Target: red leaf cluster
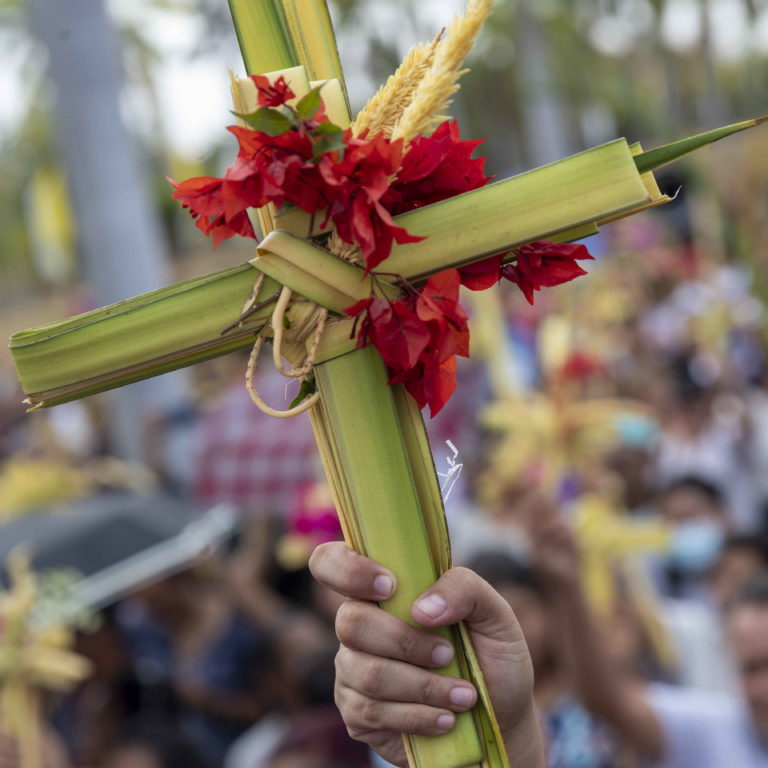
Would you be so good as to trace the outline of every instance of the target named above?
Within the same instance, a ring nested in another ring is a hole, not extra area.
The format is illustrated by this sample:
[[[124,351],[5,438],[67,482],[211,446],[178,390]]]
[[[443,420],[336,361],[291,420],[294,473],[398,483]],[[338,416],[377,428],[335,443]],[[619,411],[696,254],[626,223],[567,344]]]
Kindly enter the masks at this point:
[[[469,340],[468,317],[458,301],[460,281],[458,270],[446,270],[431,277],[421,291],[410,290],[403,298],[393,301],[383,298],[368,298],[345,310],[348,315],[361,318],[357,342],[361,347],[368,341],[378,350],[390,372],[390,384],[402,383],[421,407],[429,405],[432,417],[440,411],[456,388],[456,355],[469,357]]]
[[[392,179],[399,171],[403,156],[402,140],[392,142],[380,133],[369,140],[355,137],[348,130],[345,134],[346,150],[341,158],[336,152],[324,155],[317,167],[325,185],[324,190],[327,202],[327,218],[333,219],[338,234],[343,241],[359,245],[368,270],[373,269],[390,255],[393,240],[399,243],[418,242],[425,238],[411,235],[393,222],[391,213],[384,204],[384,199],[390,189]]]
[[[575,262],[593,258],[584,245],[538,241],[518,248],[514,251],[516,258],[515,263],[503,264],[507,254],[500,254],[485,260],[462,267],[460,271],[462,285],[472,290],[484,290],[493,286],[503,277],[518,285],[530,304],[533,304],[534,292],[544,287],[552,287],[572,280],[586,272]]]
[[[236,160],[221,179],[206,177],[175,183],[173,197],[189,210],[200,230],[214,236],[215,245],[234,234],[255,237],[246,212],[248,208],[290,202],[310,214],[325,212],[326,221],[332,220],[342,241],[359,245],[368,270],[375,268],[390,254],[393,242],[405,243],[423,240],[395,224],[393,216],[482,186],[489,180],[483,173],[485,158],[470,158],[479,141],[461,141],[456,122],[444,122],[431,136],[415,139],[404,156],[402,140],[392,141],[380,134],[370,138],[352,136],[351,131],[338,131],[344,150],[317,151],[330,126],[323,109],[310,121],[283,104],[294,95],[282,77],[272,83],[264,76],[252,76],[259,93],[259,105],[268,108],[281,107],[293,116],[289,130],[276,135],[237,126],[228,127],[240,144]]]
[[[503,277],[518,285],[530,304],[534,302],[534,292],[544,287],[551,287],[568,282],[587,273],[576,261],[580,260],[593,259],[586,247],[580,244],[557,243],[545,241],[538,241],[516,249],[517,257],[516,263],[503,266],[501,270]]]
[[[491,178],[484,175],[485,157],[471,158],[472,153],[483,140],[461,140],[457,121],[445,121],[429,137],[418,137],[411,142],[389,194],[386,203],[388,210],[394,215],[435,203],[484,186]]]

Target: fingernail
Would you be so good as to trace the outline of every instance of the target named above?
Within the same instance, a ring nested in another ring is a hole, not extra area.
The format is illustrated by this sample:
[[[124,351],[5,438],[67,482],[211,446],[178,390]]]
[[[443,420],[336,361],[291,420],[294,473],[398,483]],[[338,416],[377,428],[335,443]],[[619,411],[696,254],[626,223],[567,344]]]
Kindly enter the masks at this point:
[[[468,709],[474,702],[474,692],[470,689],[466,687],[454,687],[449,694],[449,699],[452,705],[462,709]]]
[[[443,731],[448,731],[454,726],[455,722],[455,716],[452,714],[443,714],[438,717],[436,725],[438,730]]]
[[[374,581],[374,591],[377,596],[381,598],[388,598],[394,593],[394,579],[388,575],[383,574],[376,577]]]
[[[447,604],[443,598],[436,594],[432,594],[417,601],[416,606],[419,610],[431,618],[436,619],[446,610]]]
[[[445,666],[450,662],[454,655],[454,651],[451,645],[444,644],[438,644],[434,649],[431,655],[432,663],[439,667]]]

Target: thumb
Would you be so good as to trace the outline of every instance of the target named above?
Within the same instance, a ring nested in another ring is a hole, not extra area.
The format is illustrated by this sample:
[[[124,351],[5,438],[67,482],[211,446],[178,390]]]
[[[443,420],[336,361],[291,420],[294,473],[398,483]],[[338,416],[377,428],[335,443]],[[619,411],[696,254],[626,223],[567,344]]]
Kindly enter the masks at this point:
[[[511,608],[505,599],[487,582],[471,570],[464,568],[453,568],[445,573],[435,584],[415,601],[411,613],[415,621],[426,627],[448,626],[464,620],[472,631],[499,642],[515,642],[523,640],[522,632]]]

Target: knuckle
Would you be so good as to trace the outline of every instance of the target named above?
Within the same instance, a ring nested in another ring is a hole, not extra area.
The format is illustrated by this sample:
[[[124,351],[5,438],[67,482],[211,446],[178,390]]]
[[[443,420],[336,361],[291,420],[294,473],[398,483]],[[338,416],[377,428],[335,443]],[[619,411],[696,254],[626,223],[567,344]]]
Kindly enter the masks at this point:
[[[337,683],[334,687],[334,701],[344,720],[348,721],[348,695],[346,694],[344,686]]]
[[[329,552],[329,543],[321,544],[314,549],[310,557],[308,565],[310,570],[314,577],[322,582],[325,571],[325,567]]]
[[[360,610],[360,605],[357,601],[351,600],[346,600],[339,608],[336,615],[335,627],[337,637],[341,643],[350,643],[356,636],[361,621]]]
[[[373,699],[365,698],[360,707],[360,721],[369,728],[378,728],[381,723],[381,703]]]
[[[368,563],[366,559],[355,553],[350,550],[349,556],[345,557],[340,570],[344,583],[349,586],[351,592],[357,593],[364,592],[368,581]]]
[[[359,678],[361,690],[369,695],[376,695],[380,693],[387,675],[384,663],[376,661],[368,661],[362,667]]]
[[[361,704],[361,700],[364,705],[364,699],[356,692],[343,686],[336,686],[334,693],[334,699],[347,729],[347,731],[352,738],[359,738],[361,733],[365,731],[367,726],[363,716],[363,710]]]
[[[417,649],[417,639],[415,633],[410,630],[410,628],[404,628],[397,636],[397,646],[401,658],[405,660],[410,660],[415,656]]]
[[[337,682],[338,681],[344,682],[347,676],[348,669],[352,666],[350,656],[350,651],[346,648],[342,646],[337,653],[334,662]]]
[[[449,572],[456,581],[462,584],[471,584],[480,578],[475,572],[465,567],[456,567],[450,570]]]
[[[418,681],[419,700],[424,703],[432,703],[436,701],[440,694],[440,688],[439,681],[435,676],[426,674]]]
[[[425,730],[425,724],[419,710],[411,707],[405,710],[403,714],[403,722],[402,726],[405,733],[418,733]]]

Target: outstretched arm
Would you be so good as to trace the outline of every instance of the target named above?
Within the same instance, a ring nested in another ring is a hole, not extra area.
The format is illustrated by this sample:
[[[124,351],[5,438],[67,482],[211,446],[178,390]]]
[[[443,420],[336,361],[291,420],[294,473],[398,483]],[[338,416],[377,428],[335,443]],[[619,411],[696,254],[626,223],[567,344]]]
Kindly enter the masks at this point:
[[[537,569],[546,580],[551,592],[553,608],[557,618],[558,634],[562,638],[566,664],[575,692],[585,707],[615,728],[621,736],[646,758],[653,760],[660,759],[663,751],[663,735],[661,726],[649,703],[643,686],[628,677],[612,660],[604,639],[595,622],[582,587],[577,546],[572,532],[555,512],[547,519],[539,519],[533,533]]]
[[[319,546],[309,564],[316,579],[349,598],[337,614],[336,627],[341,646],[337,659],[336,701],[352,737],[367,743],[388,761],[398,766],[407,766],[401,734],[437,735],[453,728],[456,713],[470,709],[476,702],[477,692],[468,681],[446,677],[430,671],[447,665],[454,650],[438,636],[410,625],[381,610],[374,602],[391,596],[398,586],[389,570],[349,549],[341,542]],[[448,626],[463,620],[469,627],[505,740],[512,768],[543,768],[545,759],[533,701],[533,674],[528,650],[517,622],[508,604],[490,585],[470,570],[455,567],[442,576],[412,607],[412,617],[422,627]]]

